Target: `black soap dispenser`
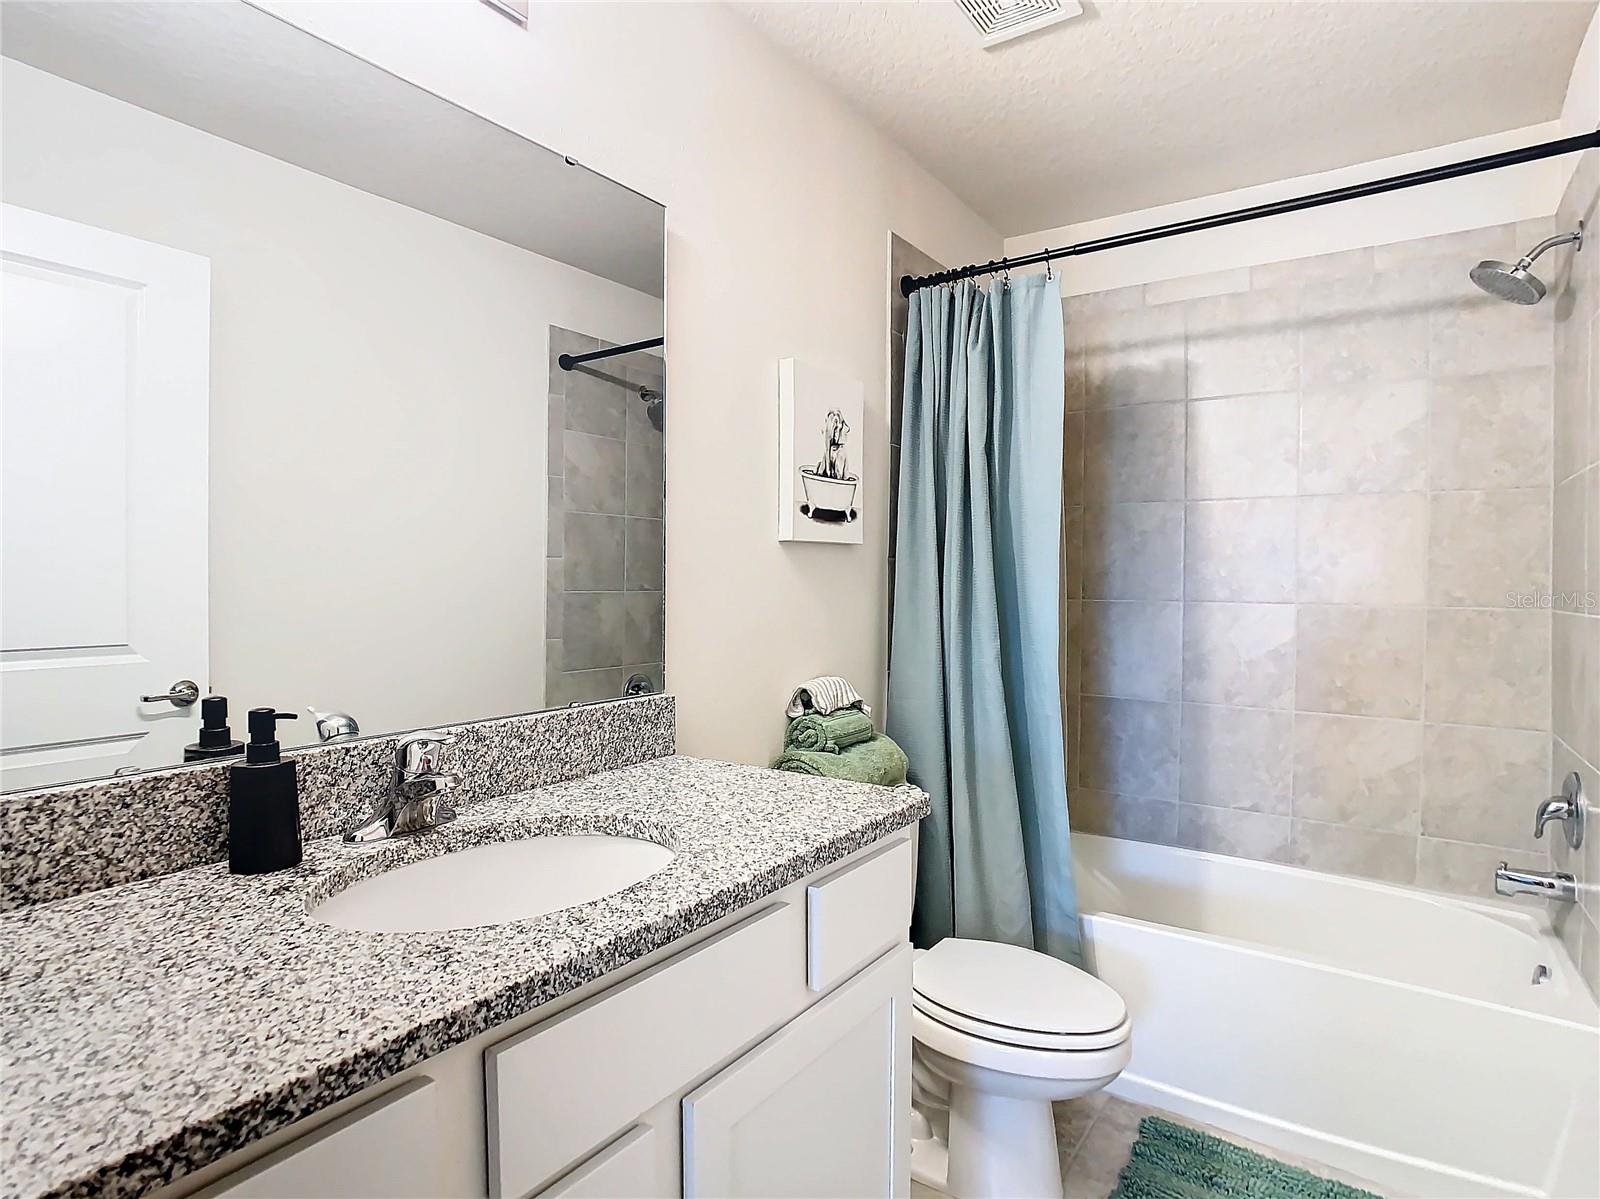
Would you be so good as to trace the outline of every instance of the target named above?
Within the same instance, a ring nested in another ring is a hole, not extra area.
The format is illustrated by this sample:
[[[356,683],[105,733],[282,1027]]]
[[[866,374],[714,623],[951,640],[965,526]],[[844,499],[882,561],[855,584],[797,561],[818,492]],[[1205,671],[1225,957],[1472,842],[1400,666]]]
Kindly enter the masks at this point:
[[[232,739],[228,719],[228,702],[225,696],[214,695],[205,697],[200,701],[202,724],[197,742],[185,747],[183,758],[185,762],[206,761],[243,754],[245,750],[243,742]]]
[[[269,707],[257,707],[248,712],[249,741],[244,762],[230,767],[229,833],[228,838],[230,872],[240,874],[258,874],[291,868],[301,862],[302,852],[295,762],[282,760],[276,734],[276,721],[297,718],[295,713],[277,711]]]

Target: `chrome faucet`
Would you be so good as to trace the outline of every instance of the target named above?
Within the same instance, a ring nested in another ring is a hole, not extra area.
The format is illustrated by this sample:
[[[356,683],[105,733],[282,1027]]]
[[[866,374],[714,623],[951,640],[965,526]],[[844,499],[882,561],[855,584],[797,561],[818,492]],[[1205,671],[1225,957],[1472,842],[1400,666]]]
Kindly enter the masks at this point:
[[[345,842],[364,842],[431,830],[454,819],[457,813],[443,798],[462,782],[460,774],[442,772],[441,761],[444,748],[454,742],[454,737],[438,731],[421,731],[401,737],[397,742],[389,792],[379,803],[371,819],[344,835]]]
[[[1546,824],[1554,821],[1562,822],[1568,847],[1575,850],[1582,847],[1587,806],[1579,774],[1572,772],[1565,778],[1561,794],[1545,799],[1536,810],[1533,836],[1542,840]],[[1496,868],[1494,879],[1496,893],[1503,896],[1532,895],[1564,902],[1574,902],[1577,897],[1576,879],[1572,874],[1561,871],[1537,871],[1513,869],[1503,860]]]
[[[324,743],[356,739],[360,734],[359,726],[353,715],[340,711],[321,711],[313,705],[305,709],[315,721],[315,729],[320,741]]]
[[[1577,899],[1576,880],[1572,874],[1559,871],[1540,871],[1512,869],[1506,861],[1501,861],[1495,870],[1494,883],[1496,894],[1507,897],[1530,895],[1565,902],[1573,902]]]

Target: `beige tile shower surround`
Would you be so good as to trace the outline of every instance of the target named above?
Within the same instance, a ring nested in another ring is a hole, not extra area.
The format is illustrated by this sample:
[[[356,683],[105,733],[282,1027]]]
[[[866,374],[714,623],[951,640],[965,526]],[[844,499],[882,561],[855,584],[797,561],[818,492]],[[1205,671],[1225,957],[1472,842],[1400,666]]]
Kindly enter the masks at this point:
[[[1594,388],[1570,375],[1579,353],[1556,328],[1582,319],[1593,343],[1595,303],[1554,296],[1533,309],[1492,301],[1471,287],[1466,271],[1480,258],[1512,259],[1555,227],[1551,218],[1067,299],[1067,684],[1074,827],[1483,896],[1497,860],[1544,867],[1549,843],[1531,839],[1532,808],[1547,792],[1554,756],[1595,752],[1598,612],[1551,612],[1552,584],[1597,583]],[[1585,450],[1577,451],[1556,408],[1588,413]],[[1600,238],[1581,266],[1600,263]],[[1558,559],[1552,579],[1552,506]]]
[[[1589,150],[1582,157],[1557,213],[1556,226],[1565,231],[1583,219],[1593,238],[1582,253],[1559,260],[1560,269],[1545,273],[1554,324],[1554,427],[1552,539],[1554,609],[1551,664],[1552,786],[1574,768],[1584,775],[1594,813],[1600,816],[1600,151]],[[1593,820],[1583,850],[1574,853],[1557,837],[1551,849],[1556,865],[1575,874],[1580,881],[1580,905],[1559,917],[1562,935],[1592,989],[1600,994],[1600,821]]]

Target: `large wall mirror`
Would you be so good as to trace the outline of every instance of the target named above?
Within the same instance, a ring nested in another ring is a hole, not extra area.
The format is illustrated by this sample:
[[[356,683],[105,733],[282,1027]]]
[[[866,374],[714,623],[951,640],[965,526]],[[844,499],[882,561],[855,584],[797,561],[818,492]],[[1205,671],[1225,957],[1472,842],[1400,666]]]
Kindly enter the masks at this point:
[[[7,791],[174,764],[199,740],[203,695],[226,695],[236,738],[252,705],[299,712],[285,743],[380,733],[604,699],[664,686],[664,210],[656,203],[240,1],[8,3],[0,6],[3,98],[3,551],[0,555],[0,783]]]

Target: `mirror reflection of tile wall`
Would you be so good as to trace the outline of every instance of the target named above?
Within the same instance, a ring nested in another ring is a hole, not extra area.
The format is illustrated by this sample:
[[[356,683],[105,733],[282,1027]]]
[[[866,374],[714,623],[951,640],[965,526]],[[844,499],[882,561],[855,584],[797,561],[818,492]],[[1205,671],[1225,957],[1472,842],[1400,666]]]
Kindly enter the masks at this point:
[[[642,672],[658,691],[664,686],[664,435],[653,426],[640,387],[664,394],[664,361],[654,354],[636,353],[564,371],[556,361],[561,353],[582,354],[613,344],[578,332],[551,326],[549,352],[549,510],[545,703],[553,705],[621,696],[629,676]]]

